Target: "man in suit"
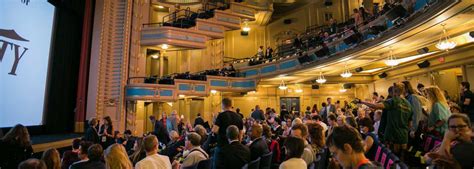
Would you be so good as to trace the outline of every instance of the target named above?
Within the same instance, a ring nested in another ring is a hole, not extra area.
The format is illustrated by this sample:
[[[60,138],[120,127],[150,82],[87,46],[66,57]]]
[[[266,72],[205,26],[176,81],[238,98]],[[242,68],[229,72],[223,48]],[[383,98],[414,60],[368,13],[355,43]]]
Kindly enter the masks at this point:
[[[204,125],[205,122],[204,122],[203,118],[202,118],[200,113],[198,113],[194,123],[194,127],[197,125]]]
[[[251,137],[252,141],[249,147],[251,152],[251,159],[252,161],[264,155],[269,153],[268,145],[267,144],[264,138],[262,138],[263,130],[263,129],[262,125],[261,125],[257,123],[253,124],[250,137]]]
[[[220,152],[218,154],[220,158],[216,159],[216,168],[236,169],[240,169],[246,164],[251,161],[250,160],[250,151],[248,147],[242,144],[241,145],[240,138],[239,139],[240,132],[236,125],[230,125],[226,130],[226,135],[228,139],[229,144],[224,146]]]
[[[170,141],[169,134],[167,130],[165,125],[163,124],[161,120],[156,120],[155,116],[151,115],[153,116],[149,116],[149,118],[152,123],[154,127],[154,130],[152,134],[156,136],[161,142],[161,143],[166,144]]]
[[[336,110],[335,105],[332,104],[331,99],[329,96],[327,99],[327,104],[325,108],[323,109],[321,113],[322,115],[323,120],[326,120],[327,122],[327,117],[328,117],[330,113],[335,113]]]
[[[85,147],[84,149],[83,144],[81,144],[81,156],[80,154],[81,161],[79,161],[75,163],[70,166],[70,169],[77,169],[88,168],[101,169],[105,169],[105,165],[101,160],[101,159],[103,155],[103,149],[101,145],[99,144],[94,144],[87,148],[87,154],[88,155],[84,156]]]
[[[96,126],[97,126],[98,122],[96,118],[94,117],[90,119],[88,123],[89,127],[86,131],[86,132],[83,138],[84,141],[89,141],[93,143],[99,143],[99,138]]]

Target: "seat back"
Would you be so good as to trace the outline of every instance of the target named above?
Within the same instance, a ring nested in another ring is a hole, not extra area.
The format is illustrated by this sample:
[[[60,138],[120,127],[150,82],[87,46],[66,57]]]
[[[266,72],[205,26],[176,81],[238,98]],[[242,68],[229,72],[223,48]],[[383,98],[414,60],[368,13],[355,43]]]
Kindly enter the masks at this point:
[[[260,161],[260,157],[256,159],[257,160],[252,161],[247,164],[246,164],[241,168],[244,169],[259,169]]]
[[[195,165],[184,167],[181,168],[183,169],[197,169],[198,168],[198,164],[195,164]]]
[[[203,160],[199,162],[196,168],[197,169],[211,169],[212,165],[212,157],[211,159]]]
[[[266,154],[261,157],[260,162],[259,168],[262,169],[270,169],[271,167],[272,158],[273,152],[270,152]]]

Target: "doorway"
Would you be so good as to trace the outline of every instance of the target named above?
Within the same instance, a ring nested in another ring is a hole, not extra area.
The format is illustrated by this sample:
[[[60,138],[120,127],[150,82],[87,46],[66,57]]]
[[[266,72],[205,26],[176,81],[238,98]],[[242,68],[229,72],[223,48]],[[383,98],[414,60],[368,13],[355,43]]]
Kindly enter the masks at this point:
[[[300,112],[300,98],[298,97],[280,97],[280,105],[285,105],[288,111],[291,111],[293,106],[294,107],[296,108],[294,109],[298,112]]]

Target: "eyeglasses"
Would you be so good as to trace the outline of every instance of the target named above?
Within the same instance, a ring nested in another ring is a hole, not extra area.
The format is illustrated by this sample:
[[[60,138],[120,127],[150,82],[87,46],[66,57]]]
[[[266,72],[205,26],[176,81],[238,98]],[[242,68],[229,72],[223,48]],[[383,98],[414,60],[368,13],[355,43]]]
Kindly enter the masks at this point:
[[[463,129],[468,126],[466,125],[450,125],[449,128],[453,130],[458,129]]]

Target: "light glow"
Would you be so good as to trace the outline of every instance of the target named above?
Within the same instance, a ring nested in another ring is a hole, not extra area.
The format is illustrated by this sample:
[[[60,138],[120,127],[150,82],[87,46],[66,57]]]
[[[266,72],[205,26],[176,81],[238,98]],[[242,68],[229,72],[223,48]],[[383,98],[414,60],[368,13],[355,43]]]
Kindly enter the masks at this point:
[[[161,48],[165,50],[169,48],[170,47],[166,44],[162,44],[161,47]]]

